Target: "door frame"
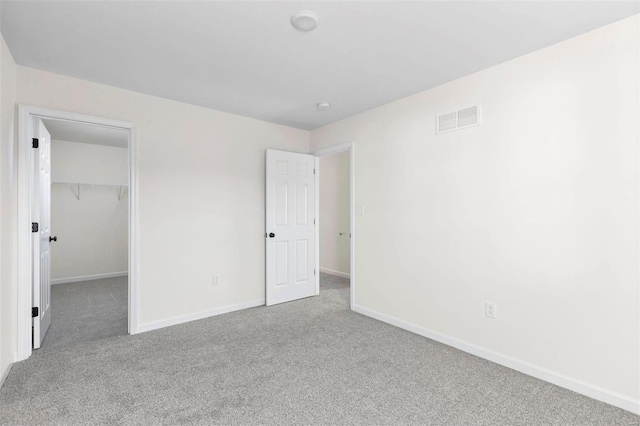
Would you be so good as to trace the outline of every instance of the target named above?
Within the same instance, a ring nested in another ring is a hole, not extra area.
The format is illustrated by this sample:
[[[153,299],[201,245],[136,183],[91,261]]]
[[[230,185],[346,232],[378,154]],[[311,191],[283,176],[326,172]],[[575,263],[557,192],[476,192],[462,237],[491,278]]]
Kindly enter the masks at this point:
[[[31,230],[32,214],[31,207],[34,181],[33,166],[33,150],[31,144],[33,119],[43,119],[58,120],[102,127],[114,128],[128,131],[129,138],[128,155],[129,199],[128,228],[128,332],[135,335],[138,331],[137,233],[137,176],[135,156],[136,148],[136,127],[135,123],[63,111],[19,104],[18,108],[17,187],[18,192],[17,223],[17,344],[16,362],[29,358],[33,352],[31,331],[32,323],[31,311],[33,294],[32,263],[32,235]]]
[[[320,249],[320,240],[319,229],[321,220],[319,206],[320,202],[319,197],[320,192],[319,177],[321,172],[320,167],[320,157],[328,156],[349,150],[350,155],[349,166],[350,186],[349,205],[350,229],[350,310],[354,310],[355,300],[355,240],[356,236],[355,229],[355,186],[354,182],[355,170],[355,162],[354,141],[336,145],[326,148],[313,151],[310,154],[315,156],[315,164],[316,172],[315,176],[316,184],[316,196],[315,217],[317,218],[316,235],[316,262],[318,273],[316,277],[316,295],[319,295],[320,267],[319,255]]]

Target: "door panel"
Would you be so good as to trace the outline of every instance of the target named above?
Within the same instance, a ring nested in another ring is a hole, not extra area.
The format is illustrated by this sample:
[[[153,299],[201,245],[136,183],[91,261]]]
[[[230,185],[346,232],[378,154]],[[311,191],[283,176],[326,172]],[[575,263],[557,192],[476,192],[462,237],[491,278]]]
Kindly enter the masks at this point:
[[[309,217],[308,212],[308,185],[304,183],[296,184],[296,215],[297,225],[308,225],[308,221]]]
[[[276,270],[276,275],[275,286],[286,286],[288,283],[288,246],[287,242],[275,242],[274,245],[276,254],[275,257],[274,267]]]
[[[288,226],[288,211],[287,207],[288,199],[288,183],[284,182],[276,182],[276,192],[275,196],[276,198],[275,203],[276,225],[283,226]]]
[[[297,240],[296,243],[296,258],[297,262],[296,267],[296,283],[302,282],[308,280],[308,240]]]
[[[316,267],[315,262],[315,227],[313,215],[315,214],[315,176],[313,172],[315,157],[309,155],[271,150],[267,150],[266,179],[266,297],[267,306],[275,304],[315,295],[316,289],[314,276]]]
[[[34,123],[34,134],[38,141],[38,148],[34,156],[34,191],[32,203],[34,222],[38,222],[39,226],[38,232],[34,233],[33,250],[33,306],[38,308],[38,316],[33,318],[34,337],[33,341],[34,349],[38,349],[41,345],[51,322],[50,275],[50,241],[51,231],[50,227],[51,219],[51,136],[40,119]]]

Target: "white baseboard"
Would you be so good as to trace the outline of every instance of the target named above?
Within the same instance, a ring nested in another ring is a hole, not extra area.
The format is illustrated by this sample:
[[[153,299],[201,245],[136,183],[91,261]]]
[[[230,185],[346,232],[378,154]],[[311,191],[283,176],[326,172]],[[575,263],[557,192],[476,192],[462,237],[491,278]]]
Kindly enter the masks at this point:
[[[83,276],[53,279],[51,281],[51,285],[57,284],[72,283],[77,282],[88,281],[107,278],[120,277],[129,275],[127,270],[122,272],[106,273]]]
[[[346,278],[350,278],[350,274],[333,270],[325,268],[319,268],[320,272],[326,273],[328,274]]]
[[[640,415],[640,401],[618,393],[578,380],[530,363],[505,355],[490,350],[414,324],[354,304],[353,310],[364,315],[431,339],[515,370],[592,398]]]
[[[241,310],[265,305],[265,300],[264,298],[258,299],[231,305],[228,305],[197,313],[184,315],[163,320],[156,321],[139,325],[136,332],[140,333],[154,330],[210,317]]]
[[[14,363],[9,363],[0,376],[0,388],[2,387],[10,371],[13,364]]]

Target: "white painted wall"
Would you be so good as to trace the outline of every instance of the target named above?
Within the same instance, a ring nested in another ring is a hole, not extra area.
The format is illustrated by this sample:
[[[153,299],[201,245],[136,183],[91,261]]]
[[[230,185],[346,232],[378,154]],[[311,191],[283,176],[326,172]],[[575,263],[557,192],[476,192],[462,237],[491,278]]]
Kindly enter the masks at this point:
[[[128,148],[124,148],[86,143],[52,140],[52,182],[80,182],[90,184],[128,185]]]
[[[304,131],[68,77],[17,65],[17,99],[19,103],[128,121],[136,123],[138,140],[134,159],[138,172],[138,207],[139,329],[148,329],[218,312],[232,306],[245,306],[265,301],[264,265],[264,223],[265,149],[269,148],[308,153],[309,149],[309,133]],[[213,274],[220,276],[220,285],[212,286]]]
[[[320,203],[319,207],[320,219],[319,223],[320,249],[320,267],[324,272],[345,274],[349,275],[350,263],[350,241],[349,234],[350,230],[349,211],[349,167],[350,155],[349,150],[320,158],[319,179]]]
[[[355,203],[364,206],[364,216],[356,216],[355,305],[430,332],[435,332],[533,366],[537,369],[605,394],[628,409],[637,409],[639,396],[639,290],[638,286],[639,200],[638,15],[463,78],[312,131],[311,142],[313,151],[347,141],[355,141]],[[484,125],[435,136],[435,114],[477,102],[483,103]],[[497,320],[484,317],[485,300],[497,303]]]
[[[128,268],[128,194],[125,189],[128,182],[128,149],[84,143],[53,140],[51,153],[52,163],[52,189],[51,194],[52,234],[58,236],[58,241],[51,244],[51,275],[53,280],[64,281],[75,278],[126,272]],[[80,199],[76,199],[77,187],[57,184],[56,182],[111,185],[115,186],[80,186]],[[126,185],[118,201],[118,189],[117,185]]]
[[[17,196],[16,191],[16,151],[15,146],[16,120],[15,116],[16,82],[16,65],[4,40],[0,35],[0,386],[14,359],[17,346],[16,333],[17,322],[16,305],[17,290],[16,285],[17,280],[16,255],[16,225],[17,209],[15,201]]]

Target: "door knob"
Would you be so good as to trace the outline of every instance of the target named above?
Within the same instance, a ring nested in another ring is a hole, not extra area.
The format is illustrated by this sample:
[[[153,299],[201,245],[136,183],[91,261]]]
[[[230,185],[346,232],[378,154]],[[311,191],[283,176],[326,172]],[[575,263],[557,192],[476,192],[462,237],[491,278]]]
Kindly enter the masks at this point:
[[[57,242],[57,236],[51,237],[50,235],[49,240],[49,242],[53,241]]]
[[[275,236],[275,234],[273,233],[269,233],[269,237],[272,238],[276,237]]]

